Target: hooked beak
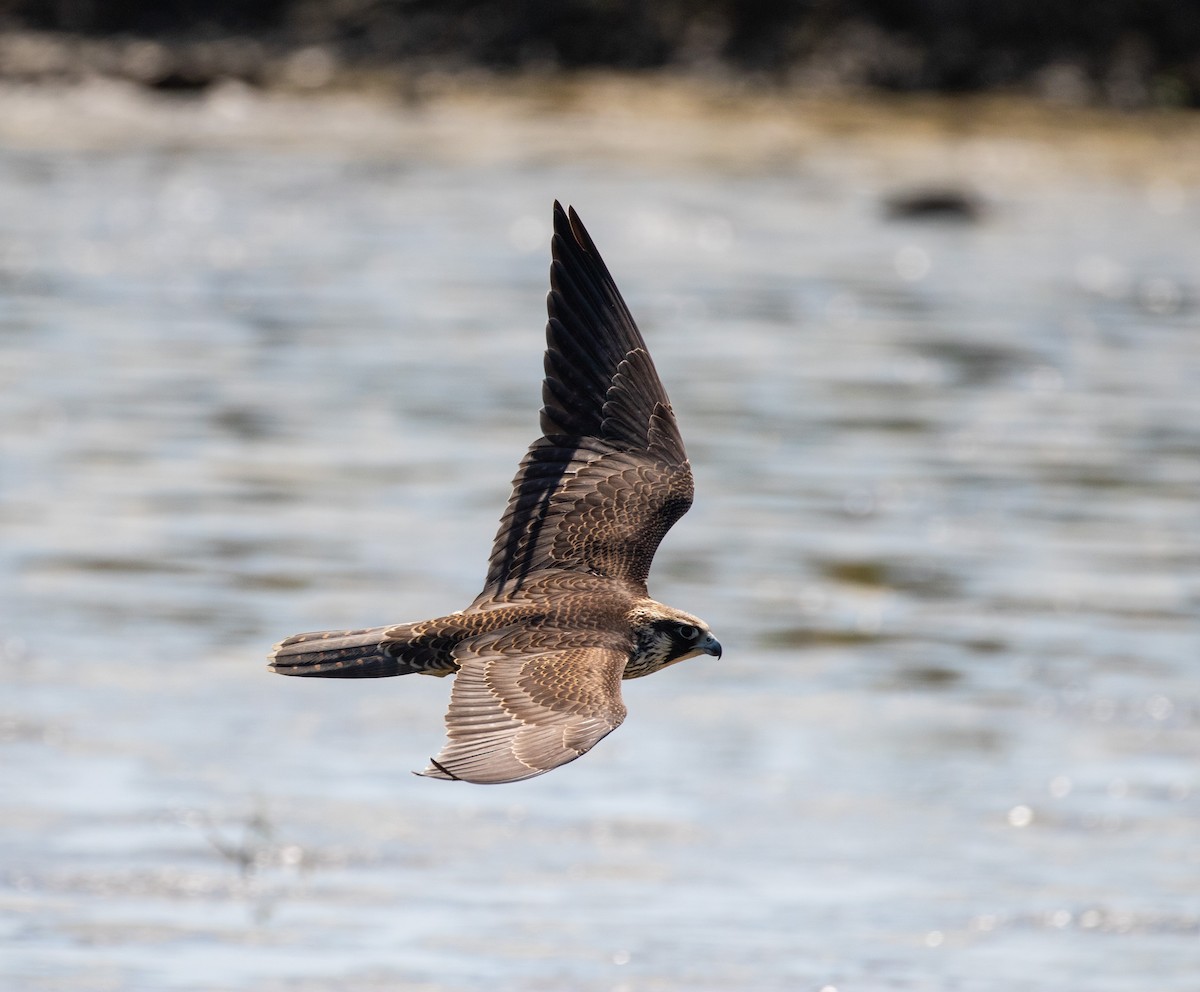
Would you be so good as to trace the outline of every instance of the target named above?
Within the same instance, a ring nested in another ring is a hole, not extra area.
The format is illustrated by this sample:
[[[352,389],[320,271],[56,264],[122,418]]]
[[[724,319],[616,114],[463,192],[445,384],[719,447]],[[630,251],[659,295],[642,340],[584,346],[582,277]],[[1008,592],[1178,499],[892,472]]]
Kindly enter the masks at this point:
[[[722,647],[719,641],[709,632],[703,640],[696,645],[697,650],[703,653],[711,655],[720,659],[722,655]]]

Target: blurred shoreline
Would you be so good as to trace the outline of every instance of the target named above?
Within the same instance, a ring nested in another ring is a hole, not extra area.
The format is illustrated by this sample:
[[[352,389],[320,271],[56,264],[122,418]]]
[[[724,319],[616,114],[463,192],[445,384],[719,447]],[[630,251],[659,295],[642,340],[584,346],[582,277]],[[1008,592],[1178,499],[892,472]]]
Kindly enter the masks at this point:
[[[32,84],[0,79],[0,139],[12,148],[114,149],[131,140],[175,147],[310,147],[367,158],[420,157],[505,163],[587,158],[653,169],[698,168],[742,174],[782,174],[825,160],[853,159],[903,178],[1057,183],[1078,176],[1188,185],[1200,182],[1200,116],[1185,110],[1159,109],[1132,114],[1103,107],[1058,106],[1022,94],[956,95],[855,93],[831,95],[667,72],[525,73],[499,76],[481,71],[404,73],[390,71],[341,76],[318,87],[257,87],[227,79],[201,91],[165,92],[117,78],[97,76]]]

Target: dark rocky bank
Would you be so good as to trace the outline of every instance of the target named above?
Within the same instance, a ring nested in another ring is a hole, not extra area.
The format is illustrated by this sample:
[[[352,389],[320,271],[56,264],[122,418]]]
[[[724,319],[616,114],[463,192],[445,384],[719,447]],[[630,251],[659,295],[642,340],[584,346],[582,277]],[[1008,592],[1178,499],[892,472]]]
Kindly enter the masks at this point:
[[[487,0],[211,0],[0,0],[0,76],[16,80],[67,81],[98,75],[125,78],[162,90],[201,90],[219,80],[315,88],[381,72],[486,71],[672,70],[822,90],[870,89],[895,92],[973,92],[1013,89],[1061,102],[1123,107],[1200,106],[1200,4],[1183,0],[1033,0],[777,0],[635,3],[630,0],[527,0],[513,4]]]

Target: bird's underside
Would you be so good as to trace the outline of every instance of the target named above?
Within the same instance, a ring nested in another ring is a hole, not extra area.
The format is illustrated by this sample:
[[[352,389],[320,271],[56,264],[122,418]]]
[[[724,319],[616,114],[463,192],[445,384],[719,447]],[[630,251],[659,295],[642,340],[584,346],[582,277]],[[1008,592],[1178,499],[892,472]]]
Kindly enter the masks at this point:
[[[344,678],[373,678],[417,673],[455,677],[446,719],[448,742],[421,775],[483,783],[510,782],[538,775],[582,755],[624,720],[620,683],[701,653],[720,655],[720,646],[702,620],[650,600],[645,586],[651,562],[663,535],[692,504],[692,475],[670,404],[641,336],[599,254],[576,214],[555,204],[541,434],[523,458],[493,546],[483,591],[467,609],[444,617],[392,626],[292,635],[273,648],[271,669],[287,675]]]

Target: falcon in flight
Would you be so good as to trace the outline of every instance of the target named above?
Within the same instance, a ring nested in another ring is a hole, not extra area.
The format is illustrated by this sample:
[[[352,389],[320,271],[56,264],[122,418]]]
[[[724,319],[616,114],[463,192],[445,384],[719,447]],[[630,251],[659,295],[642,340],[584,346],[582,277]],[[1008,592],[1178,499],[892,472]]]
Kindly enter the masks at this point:
[[[295,634],[273,647],[270,669],[284,675],[341,678],[371,678],[413,674],[455,676],[446,720],[447,742],[421,776],[478,783],[504,783],[534,777],[583,755],[625,719],[620,680],[641,677],[701,653],[721,657],[721,646],[703,620],[650,599],[646,583],[654,553],[669,528],[691,507],[694,480],[671,406],[640,333],[596,247],[573,208],[566,212],[555,202],[541,431],[521,462],[492,550],[483,591],[465,610],[434,619],[372,628]]]

